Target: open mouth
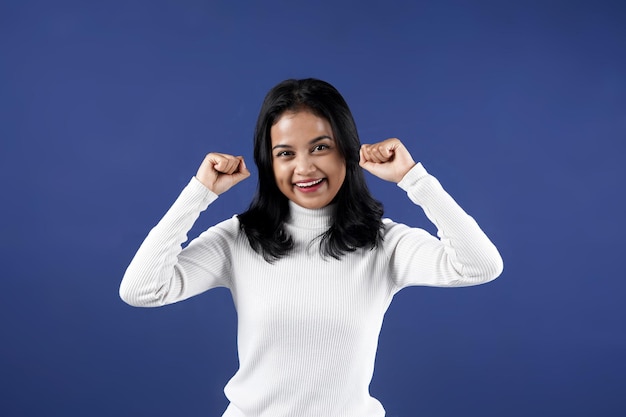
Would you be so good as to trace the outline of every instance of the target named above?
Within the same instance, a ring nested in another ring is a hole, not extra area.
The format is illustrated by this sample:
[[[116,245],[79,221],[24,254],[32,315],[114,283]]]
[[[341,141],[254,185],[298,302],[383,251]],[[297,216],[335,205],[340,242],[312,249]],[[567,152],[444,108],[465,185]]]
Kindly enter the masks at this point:
[[[322,179],[319,179],[307,182],[303,182],[295,183],[295,185],[299,188],[303,189],[310,188],[314,187],[319,184],[324,180],[324,178],[320,178]]]

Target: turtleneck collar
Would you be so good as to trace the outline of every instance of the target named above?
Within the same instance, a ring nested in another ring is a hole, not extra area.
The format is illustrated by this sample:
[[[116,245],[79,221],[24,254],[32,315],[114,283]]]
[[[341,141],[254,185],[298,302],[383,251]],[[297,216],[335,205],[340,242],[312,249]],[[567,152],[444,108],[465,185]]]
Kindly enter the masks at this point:
[[[321,229],[325,230],[329,228],[333,221],[335,207],[334,203],[325,207],[317,209],[309,209],[302,207],[291,201],[289,202],[290,215],[287,224],[298,228],[307,229],[313,229],[317,230]]]

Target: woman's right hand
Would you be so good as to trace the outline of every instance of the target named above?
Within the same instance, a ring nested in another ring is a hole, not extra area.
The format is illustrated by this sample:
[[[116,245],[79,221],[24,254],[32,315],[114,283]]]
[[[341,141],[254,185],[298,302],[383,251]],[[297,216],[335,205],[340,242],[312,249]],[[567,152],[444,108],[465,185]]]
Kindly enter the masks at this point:
[[[229,189],[236,184],[250,176],[250,173],[246,167],[244,160],[242,156],[234,156],[226,154],[216,153],[207,154],[197,172],[196,177],[203,185],[216,194],[221,194]]]

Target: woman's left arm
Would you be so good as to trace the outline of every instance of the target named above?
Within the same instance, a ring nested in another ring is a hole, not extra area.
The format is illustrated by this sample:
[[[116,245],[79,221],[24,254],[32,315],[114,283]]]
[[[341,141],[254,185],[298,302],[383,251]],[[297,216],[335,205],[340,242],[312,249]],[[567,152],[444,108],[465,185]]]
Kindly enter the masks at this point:
[[[389,139],[377,144],[363,146],[361,150],[361,166],[373,174],[383,179],[395,182],[406,191],[410,199],[416,204],[422,207],[426,215],[437,226],[439,239],[422,230],[389,222],[385,224],[385,240],[382,245],[390,254],[392,279],[399,288],[411,285],[450,286],[465,286],[481,284],[493,280],[501,274],[503,267],[503,261],[497,249],[480,228],[474,219],[467,214],[442,187],[438,180],[427,172],[421,163],[416,164],[407,150],[398,139]]]

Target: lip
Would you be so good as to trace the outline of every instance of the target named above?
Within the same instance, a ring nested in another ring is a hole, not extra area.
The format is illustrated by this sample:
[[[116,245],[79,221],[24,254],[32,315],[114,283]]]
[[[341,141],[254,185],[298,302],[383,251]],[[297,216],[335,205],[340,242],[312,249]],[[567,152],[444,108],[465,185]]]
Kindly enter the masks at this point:
[[[315,185],[315,183],[318,183],[324,180],[324,178],[316,178],[312,179],[309,179],[295,182],[294,185],[299,186],[303,186],[306,184]]]
[[[325,183],[326,179],[324,178],[319,178],[315,179],[311,179],[300,181],[294,183],[294,188],[301,192],[306,193],[310,193],[316,191]],[[304,187],[308,184],[312,185]]]

